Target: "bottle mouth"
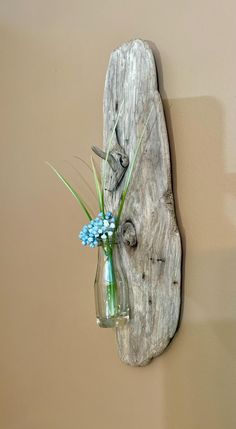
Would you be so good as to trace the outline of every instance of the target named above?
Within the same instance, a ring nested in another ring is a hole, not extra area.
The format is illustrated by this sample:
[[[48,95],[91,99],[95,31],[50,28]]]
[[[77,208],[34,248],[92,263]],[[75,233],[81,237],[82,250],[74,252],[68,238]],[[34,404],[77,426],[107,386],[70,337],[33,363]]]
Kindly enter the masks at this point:
[[[114,238],[114,237],[110,239],[108,238],[105,240],[104,241],[102,240],[99,241],[97,247],[103,247],[107,245],[105,244],[112,245],[117,245],[121,243],[121,239],[117,237]]]
[[[117,245],[121,243],[122,242],[117,240],[115,241],[111,241],[110,240],[109,245]],[[99,243],[98,244],[96,247],[103,247],[107,244],[103,242]]]

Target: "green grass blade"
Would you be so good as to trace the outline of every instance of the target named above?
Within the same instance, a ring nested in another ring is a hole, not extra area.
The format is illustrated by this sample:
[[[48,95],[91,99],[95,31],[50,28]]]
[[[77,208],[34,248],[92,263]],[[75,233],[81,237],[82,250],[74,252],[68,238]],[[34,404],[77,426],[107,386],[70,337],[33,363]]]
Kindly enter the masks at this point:
[[[92,216],[91,216],[85,203],[78,193],[77,193],[64,177],[59,173],[53,165],[48,162],[46,162],[46,163],[59,178],[69,190],[75,198],[84,212],[90,221],[91,219],[92,221]]]
[[[80,157],[76,155],[74,155],[74,159],[75,158],[81,162],[92,172],[92,169],[88,163]]]
[[[121,114],[124,102],[124,100],[123,100],[120,106],[116,120],[110,136],[107,147],[106,152],[105,164],[103,177],[102,186],[104,192],[105,190],[105,189],[107,170],[108,158],[110,151],[111,144],[113,139],[118,122],[119,119]]]
[[[127,178],[125,184],[125,191],[127,191],[129,186],[133,171],[134,168],[137,160],[137,156],[142,143],[143,142],[144,134],[146,130],[150,117],[154,107],[154,104],[151,109],[144,125],[142,131],[141,135],[138,141],[134,156],[133,157],[128,173]]]
[[[139,139],[138,140],[137,146],[132,160],[130,165],[125,183],[124,189],[121,196],[121,200],[119,205],[117,219],[117,226],[118,226],[121,215],[126,197],[130,183],[132,176],[133,171],[136,163],[139,150],[143,141],[145,132],[153,110],[154,108],[154,104],[153,104],[143,127],[141,135]]]
[[[124,191],[126,190],[124,190],[121,195],[121,200],[119,205],[118,212],[116,219],[116,227],[120,226],[119,225],[119,223],[120,219],[124,204],[127,192]]]
[[[93,189],[90,185],[89,183],[80,171],[70,162],[66,160],[63,161],[66,163],[74,170],[81,180],[85,185],[88,190],[95,199],[96,200],[97,200],[97,196]],[[89,168],[89,172],[92,172],[92,170],[93,169]],[[89,207],[88,204],[87,207]]]
[[[96,190],[98,198],[99,205],[100,211],[102,211],[104,214],[104,205],[103,190],[101,188],[100,182],[97,174],[93,159],[93,157],[91,157],[91,161],[94,178]]]

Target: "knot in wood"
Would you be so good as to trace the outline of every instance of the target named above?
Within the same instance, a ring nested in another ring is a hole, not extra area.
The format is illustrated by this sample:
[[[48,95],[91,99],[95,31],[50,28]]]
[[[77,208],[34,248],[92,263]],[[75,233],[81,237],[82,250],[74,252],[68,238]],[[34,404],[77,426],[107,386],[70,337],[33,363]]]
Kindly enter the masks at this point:
[[[120,158],[120,164],[121,164],[123,168],[127,168],[129,164],[129,159],[127,155],[125,154],[123,154]]]
[[[123,223],[121,227],[121,231],[122,239],[125,245],[131,247],[136,247],[137,245],[137,240],[136,231],[132,221],[129,220],[124,223]]]

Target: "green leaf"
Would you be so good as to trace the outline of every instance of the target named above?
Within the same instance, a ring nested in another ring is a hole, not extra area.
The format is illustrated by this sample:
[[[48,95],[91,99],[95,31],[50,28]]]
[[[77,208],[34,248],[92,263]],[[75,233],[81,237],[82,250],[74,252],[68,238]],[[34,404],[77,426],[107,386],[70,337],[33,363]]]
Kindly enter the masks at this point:
[[[104,214],[104,196],[103,191],[101,188],[101,187],[97,172],[94,164],[93,157],[91,157],[91,161],[94,178],[96,190],[98,198],[99,205],[100,211],[102,211]]]
[[[150,111],[146,121],[143,127],[141,135],[138,141],[134,156],[133,157],[128,173],[125,184],[125,191],[127,192],[135,165],[137,160],[137,156],[140,148],[143,141],[145,130],[146,132],[147,125],[149,121],[154,105],[153,105]]]
[[[134,155],[129,168],[123,192],[122,191],[121,199],[118,210],[117,221],[117,226],[118,226],[121,214],[123,209],[124,203],[126,198],[132,175],[137,159],[138,153],[139,151],[144,138],[144,135],[154,107],[154,104],[153,104],[143,127],[142,132],[137,144]]]
[[[127,193],[128,192],[124,190],[121,195],[121,200],[119,205],[118,212],[116,219],[116,226],[118,229],[119,223],[119,222],[123,208],[125,200]]]
[[[90,221],[91,219],[92,221],[92,216],[91,216],[85,203],[78,193],[77,193],[64,177],[59,173],[53,165],[48,162],[46,162],[46,163],[59,178],[69,190],[75,198],[84,212]]]

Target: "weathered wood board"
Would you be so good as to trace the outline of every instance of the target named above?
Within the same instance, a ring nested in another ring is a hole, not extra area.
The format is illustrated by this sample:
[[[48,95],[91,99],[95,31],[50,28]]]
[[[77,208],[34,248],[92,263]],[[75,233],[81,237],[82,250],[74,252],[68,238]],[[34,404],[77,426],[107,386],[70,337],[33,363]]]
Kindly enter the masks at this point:
[[[181,240],[176,220],[172,188],[169,147],[165,121],[161,99],[157,89],[157,79],[155,61],[148,43],[141,40],[135,40],[121,46],[111,54],[106,77],[104,95],[104,152],[120,107],[123,101],[122,109],[111,148],[113,157],[116,161],[116,168],[109,168],[108,183],[105,199],[108,209],[116,213],[124,183],[124,179],[130,166],[139,137],[149,113],[153,108],[147,128],[123,211],[120,230],[119,261],[126,275],[129,286],[130,310],[130,320],[127,325],[116,329],[118,349],[121,360],[133,366],[145,366],[152,358],[162,353],[176,332],[179,318],[181,293]]]

